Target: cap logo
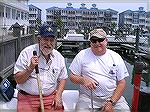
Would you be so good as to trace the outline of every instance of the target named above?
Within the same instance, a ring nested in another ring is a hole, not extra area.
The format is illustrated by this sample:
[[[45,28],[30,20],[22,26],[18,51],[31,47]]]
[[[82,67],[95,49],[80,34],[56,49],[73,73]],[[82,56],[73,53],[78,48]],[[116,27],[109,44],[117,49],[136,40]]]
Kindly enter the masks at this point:
[[[42,37],[55,37],[55,29],[51,28],[49,25],[43,24],[40,28],[39,35]]]
[[[53,31],[49,26],[47,29],[48,32],[53,32]]]

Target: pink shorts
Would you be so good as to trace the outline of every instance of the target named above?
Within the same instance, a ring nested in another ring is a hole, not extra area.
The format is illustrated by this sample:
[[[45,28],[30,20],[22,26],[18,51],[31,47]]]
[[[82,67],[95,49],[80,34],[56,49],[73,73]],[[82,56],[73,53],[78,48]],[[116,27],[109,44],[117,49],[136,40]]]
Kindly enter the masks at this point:
[[[18,99],[17,108],[17,112],[40,112],[40,105],[41,107],[40,103],[40,99],[39,95],[31,95],[22,91],[20,92],[19,90],[18,95]],[[53,92],[51,95],[47,96],[43,96],[43,98],[44,108],[45,112],[64,112],[63,106],[62,109],[58,110],[55,110],[53,105],[52,105],[56,92]]]

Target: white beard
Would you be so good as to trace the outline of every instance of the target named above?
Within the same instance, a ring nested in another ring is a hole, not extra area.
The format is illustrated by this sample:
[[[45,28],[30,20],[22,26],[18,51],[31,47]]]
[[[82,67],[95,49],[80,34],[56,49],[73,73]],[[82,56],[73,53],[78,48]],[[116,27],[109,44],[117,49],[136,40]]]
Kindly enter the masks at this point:
[[[52,53],[52,49],[40,49],[44,56],[45,55],[46,56]]]

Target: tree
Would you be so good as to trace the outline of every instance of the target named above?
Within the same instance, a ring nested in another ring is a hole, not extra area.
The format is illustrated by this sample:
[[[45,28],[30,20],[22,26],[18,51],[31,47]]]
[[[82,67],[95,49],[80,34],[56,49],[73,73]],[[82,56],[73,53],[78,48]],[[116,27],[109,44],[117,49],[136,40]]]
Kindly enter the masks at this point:
[[[41,21],[38,17],[36,20],[36,27],[35,25],[36,29],[37,31],[41,25]]]
[[[57,27],[58,30],[59,28],[60,32],[60,37],[63,37],[64,35],[64,24],[62,20],[60,19],[62,18],[57,18],[55,22],[55,23]]]
[[[115,22],[111,22],[111,26],[110,31],[111,29],[111,36],[112,34],[113,31],[116,32],[116,28],[117,24]]]

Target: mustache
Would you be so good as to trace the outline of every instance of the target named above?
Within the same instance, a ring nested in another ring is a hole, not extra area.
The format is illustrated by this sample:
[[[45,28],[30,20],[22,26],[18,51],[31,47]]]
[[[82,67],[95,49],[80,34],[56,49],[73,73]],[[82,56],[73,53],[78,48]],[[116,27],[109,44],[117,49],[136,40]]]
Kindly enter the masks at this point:
[[[46,48],[50,48],[52,47],[46,46],[43,47]]]
[[[53,46],[44,46],[43,48],[49,49],[53,48]]]

